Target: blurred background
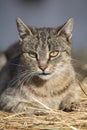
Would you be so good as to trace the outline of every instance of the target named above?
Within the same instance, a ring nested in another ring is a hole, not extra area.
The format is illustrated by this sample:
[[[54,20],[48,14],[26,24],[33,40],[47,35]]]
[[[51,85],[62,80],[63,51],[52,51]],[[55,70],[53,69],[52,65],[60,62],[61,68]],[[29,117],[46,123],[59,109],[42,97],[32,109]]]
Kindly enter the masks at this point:
[[[74,19],[74,25],[72,45],[73,51],[73,57],[74,57],[79,60],[83,63],[87,63],[87,22],[87,0],[0,0],[0,51],[3,51],[16,41],[18,40],[18,34],[16,26],[16,18],[19,17],[27,24],[38,27],[55,27],[60,25],[67,21],[69,18],[73,17]]]

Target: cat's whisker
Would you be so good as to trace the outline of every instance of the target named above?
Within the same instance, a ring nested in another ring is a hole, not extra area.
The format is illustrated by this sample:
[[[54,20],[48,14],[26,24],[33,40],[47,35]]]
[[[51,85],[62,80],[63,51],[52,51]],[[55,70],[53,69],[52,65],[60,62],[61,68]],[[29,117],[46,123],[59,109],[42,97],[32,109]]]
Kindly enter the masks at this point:
[[[33,71],[32,73],[26,74],[18,84],[17,87],[18,87],[24,82],[27,80],[29,80],[34,76],[31,74],[35,73]]]
[[[81,64],[79,60],[72,58],[71,57],[71,61],[73,61],[75,63]]]
[[[20,81],[17,86],[17,87],[21,85],[19,84],[22,84],[25,80],[27,76],[27,74],[25,74]]]
[[[9,84],[11,84],[8,86],[13,86],[17,84],[17,82],[20,82],[21,78],[25,77],[23,75],[21,76],[17,78],[17,77],[12,80]]]
[[[9,64],[12,65],[21,67],[25,67],[26,66],[18,64],[12,63]]]
[[[22,76],[22,74],[26,73],[28,71],[23,71],[19,73],[15,73],[16,78],[17,77]]]
[[[17,77],[13,80],[11,85],[12,85],[16,84],[17,87],[21,85],[20,84],[21,84],[26,81],[26,80],[28,77],[30,81],[30,79],[33,75],[32,74],[36,73],[34,72],[30,73],[29,71],[24,71],[22,75],[19,74],[18,77]],[[16,79],[16,80],[15,81],[15,79]],[[18,83],[18,84],[17,84],[17,83]]]
[[[33,77],[35,73],[35,72],[31,74],[33,75],[29,76],[29,74],[27,78],[27,83],[29,83],[29,82]]]
[[[22,72],[16,75],[10,82],[11,85],[13,85],[19,80],[26,75],[27,71],[22,71]]]
[[[72,62],[72,65],[76,68],[81,68],[83,70],[87,71],[86,67],[85,69],[85,64],[82,63],[78,60],[71,58]]]
[[[15,73],[15,76],[18,77],[25,73],[27,73],[28,69],[27,71],[22,71],[19,73]]]

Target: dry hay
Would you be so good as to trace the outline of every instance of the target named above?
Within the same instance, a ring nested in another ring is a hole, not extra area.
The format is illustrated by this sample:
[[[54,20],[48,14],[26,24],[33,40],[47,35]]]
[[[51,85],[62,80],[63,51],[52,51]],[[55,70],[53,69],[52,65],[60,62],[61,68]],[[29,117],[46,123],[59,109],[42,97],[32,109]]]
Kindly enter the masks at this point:
[[[81,100],[82,106],[80,110],[78,111],[69,112],[65,112],[58,110],[59,111],[51,110],[44,109],[43,112],[37,112],[36,115],[30,115],[27,113],[22,113],[14,114],[0,111],[0,130],[87,130],[87,98],[83,93],[81,90]],[[87,93],[87,86],[84,87],[84,88]]]

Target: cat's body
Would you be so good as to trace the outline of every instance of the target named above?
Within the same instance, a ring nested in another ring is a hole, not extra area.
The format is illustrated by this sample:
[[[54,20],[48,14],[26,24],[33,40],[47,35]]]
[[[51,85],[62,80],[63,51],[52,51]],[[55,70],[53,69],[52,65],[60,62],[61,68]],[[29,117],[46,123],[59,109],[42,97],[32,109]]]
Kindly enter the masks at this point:
[[[3,69],[0,75],[0,80],[3,79],[0,84],[0,89],[1,93],[0,98],[0,105],[1,109],[8,111],[15,112],[28,111],[26,112],[33,113],[36,109],[43,108],[44,108],[44,106],[48,107],[52,109],[60,109],[68,111],[70,111],[74,109],[77,109],[79,105],[78,98],[78,93],[76,89],[78,85],[76,80],[75,73],[73,67],[71,63],[71,44],[70,46],[73,24],[73,20],[71,19],[63,25],[55,29],[53,28],[42,28],[38,29],[34,28],[31,28],[26,25],[18,18],[17,21],[17,25],[19,33],[20,45],[20,50],[19,54],[12,59],[10,59],[6,66]],[[5,75],[6,79],[2,77],[4,77]],[[11,68],[8,66],[12,66]]]

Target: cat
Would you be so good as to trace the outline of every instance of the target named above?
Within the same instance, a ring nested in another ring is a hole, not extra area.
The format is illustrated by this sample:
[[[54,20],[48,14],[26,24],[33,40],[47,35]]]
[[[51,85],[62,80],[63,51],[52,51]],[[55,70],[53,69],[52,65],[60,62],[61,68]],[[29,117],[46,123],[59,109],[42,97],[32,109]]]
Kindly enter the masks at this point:
[[[9,56],[11,57],[3,68],[0,73],[0,109],[6,111],[15,113],[16,112],[24,112],[33,113],[37,110],[45,108],[55,109],[59,109],[65,111],[72,111],[78,109],[80,106],[79,98],[79,94],[77,90],[77,88],[79,85],[76,79],[76,77],[74,69],[71,62],[71,44],[73,25],[73,18],[70,18],[67,22],[60,26],[55,28],[39,28],[31,27],[27,25],[19,18],[17,18],[16,22],[19,35],[19,41],[17,44],[20,48],[18,53],[15,52],[15,56]]]

